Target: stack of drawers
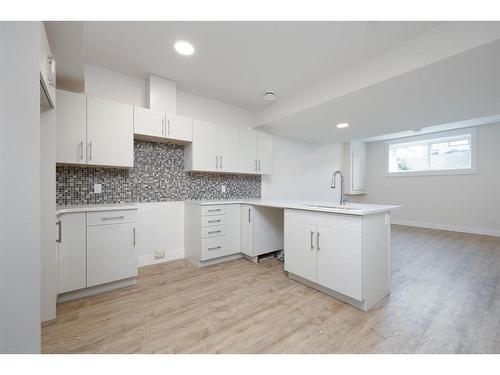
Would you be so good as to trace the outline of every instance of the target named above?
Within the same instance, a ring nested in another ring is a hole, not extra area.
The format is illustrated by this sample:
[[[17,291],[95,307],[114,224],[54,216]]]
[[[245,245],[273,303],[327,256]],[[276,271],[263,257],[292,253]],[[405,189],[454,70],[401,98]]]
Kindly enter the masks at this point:
[[[226,230],[226,205],[215,205],[211,206],[201,206],[201,260],[203,261],[227,255],[225,240]]]

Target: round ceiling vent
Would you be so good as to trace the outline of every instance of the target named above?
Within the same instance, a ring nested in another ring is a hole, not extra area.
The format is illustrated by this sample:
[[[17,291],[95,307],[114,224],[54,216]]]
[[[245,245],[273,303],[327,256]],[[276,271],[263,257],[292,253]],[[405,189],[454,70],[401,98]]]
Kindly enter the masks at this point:
[[[263,93],[263,99],[267,101],[273,101],[275,100],[277,95],[275,91],[271,90],[268,90]]]

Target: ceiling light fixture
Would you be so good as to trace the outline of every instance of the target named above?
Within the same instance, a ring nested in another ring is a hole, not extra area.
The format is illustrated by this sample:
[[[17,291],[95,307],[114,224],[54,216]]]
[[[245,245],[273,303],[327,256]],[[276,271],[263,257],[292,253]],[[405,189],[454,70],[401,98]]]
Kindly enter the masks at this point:
[[[335,126],[340,129],[343,128],[347,128],[349,125],[349,123],[339,123]]]
[[[195,50],[193,45],[190,43],[186,41],[183,40],[179,40],[175,42],[174,47],[176,51],[180,54],[188,56],[193,54]]]
[[[275,91],[271,90],[268,90],[263,93],[263,99],[267,101],[274,101],[276,99],[276,95],[277,95]]]

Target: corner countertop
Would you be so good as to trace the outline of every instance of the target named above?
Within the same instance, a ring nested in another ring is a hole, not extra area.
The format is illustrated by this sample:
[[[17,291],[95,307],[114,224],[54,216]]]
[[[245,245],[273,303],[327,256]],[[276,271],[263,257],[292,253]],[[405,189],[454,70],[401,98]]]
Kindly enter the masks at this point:
[[[134,210],[139,208],[132,204],[128,203],[126,204],[94,204],[72,205],[58,206],[56,209],[56,213],[57,215],[66,213],[83,212],[112,211],[117,210]]]
[[[344,206],[331,202],[280,200],[252,199],[243,199],[241,200],[190,200],[185,202],[189,204],[209,205],[230,204],[248,204],[258,206],[294,209],[322,212],[343,214],[356,215],[360,216],[388,212],[401,207],[397,205],[382,205],[368,204],[348,203]]]

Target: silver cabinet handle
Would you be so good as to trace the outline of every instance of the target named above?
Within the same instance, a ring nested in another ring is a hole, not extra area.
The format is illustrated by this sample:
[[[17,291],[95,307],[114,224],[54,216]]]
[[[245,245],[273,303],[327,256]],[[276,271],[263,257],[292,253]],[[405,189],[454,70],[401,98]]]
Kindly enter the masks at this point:
[[[310,233],[310,249],[313,249],[314,248],[313,241],[314,232],[312,230]]]
[[[221,211],[220,207],[219,209],[208,209],[208,212],[216,212]]]
[[[261,171],[261,162],[259,159],[258,164],[258,170]]]
[[[257,164],[257,160],[255,160],[255,171],[259,170],[258,169]]]
[[[92,148],[92,142],[89,142],[89,160],[92,160],[93,153]]]
[[[317,242],[316,246],[318,251],[320,250],[320,245],[319,240],[320,234],[318,231],[316,234],[316,242]]]
[[[222,230],[217,230],[215,231],[208,231],[208,234],[213,234],[222,232],[220,231]]]
[[[214,223],[221,222],[220,218],[219,220],[208,220],[208,223]]]
[[[251,210],[249,207],[248,212],[248,222],[251,222]]]
[[[134,226],[133,231],[133,244],[135,247],[136,243],[136,229]]]
[[[162,117],[162,136],[166,135],[165,134],[165,121]]]
[[[218,169],[218,156],[216,155],[215,161],[216,159],[216,164],[215,168]]]
[[[62,241],[62,224],[61,220],[60,220],[56,222],[56,224],[58,227],[58,239],[57,237],[56,242],[61,243]]]
[[[120,219],[124,219],[124,218],[123,214],[122,216],[105,217],[102,218],[102,220],[111,220]]]
[[[81,141],[80,144],[80,159],[83,159],[83,141]]]
[[[217,247],[212,247],[208,248],[209,251],[216,250],[221,248],[221,246],[215,246]]]
[[[170,135],[170,119],[166,121],[168,121],[168,135]]]
[[[220,166],[220,169],[222,169],[222,156],[219,156],[220,160],[220,164],[219,162]]]

